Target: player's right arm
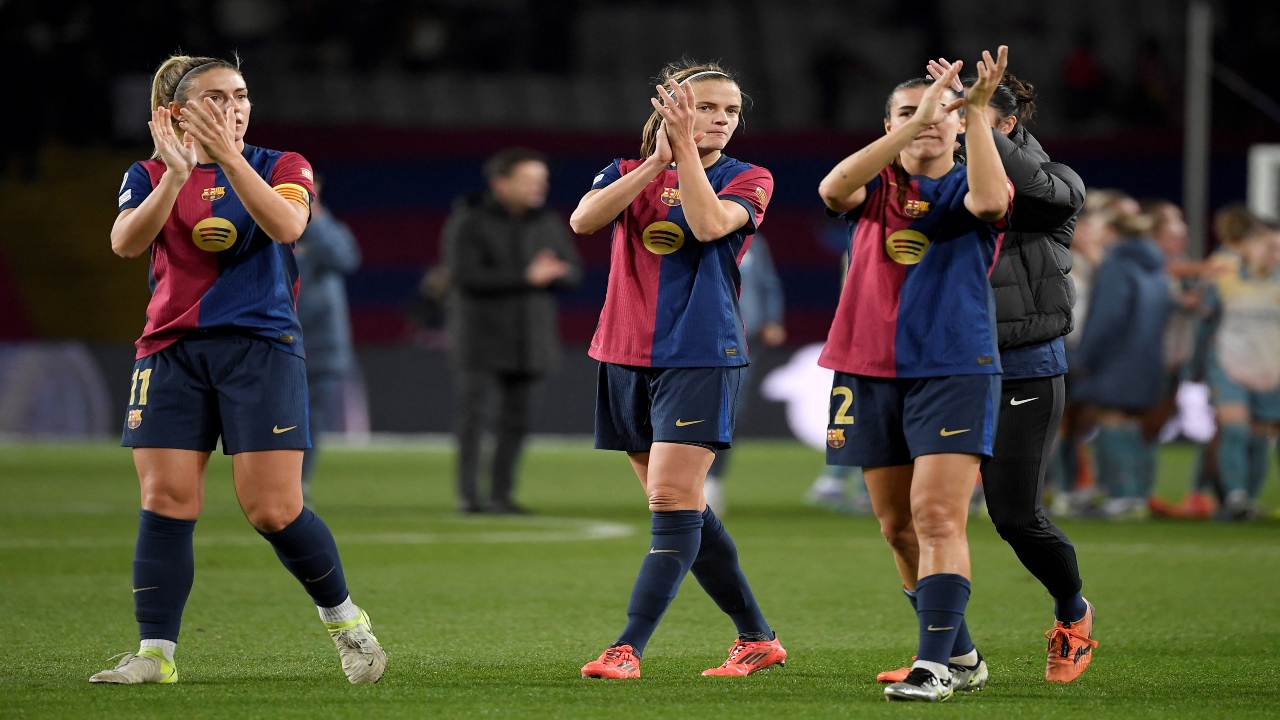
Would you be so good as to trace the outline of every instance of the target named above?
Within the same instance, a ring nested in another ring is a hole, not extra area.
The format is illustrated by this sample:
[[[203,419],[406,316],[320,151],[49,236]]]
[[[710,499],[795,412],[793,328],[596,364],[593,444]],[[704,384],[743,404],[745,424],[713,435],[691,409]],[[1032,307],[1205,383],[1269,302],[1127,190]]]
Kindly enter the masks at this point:
[[[123,209],[117,217],[111,232],[112,250],[121,257],[132,258],[143,254],[159,234],[170,215],[179,192],[196,165],[195,138],[186,134],[185,143],[174,133],[167,108],[158,108],[153,111],[153,118],[148,124],[157,149],[166,166],[166,170],[158,184],[137,207]]]
[[[628,207],[650,182],[661,174],[672,163],[672,153],[663,127],[656,134],[655,152],[638,167],[604,187],[592,189],[585,194],[570,217],[569,223],[572,230],[581,235],[591,234],[611,223]]]
[[[867,199],[866,186],[886,167],[892,163],[914,138],[927,128],[941,121],[949,113],[963,105],[964,99],[958,99],[943,105],[943,94],[960,70],[962,63],[957,62],[927,88],[920,101],[920,107],[911,110],[912,114],[909,119],[859,151],[847,157],[835,166],[819,184],[819,193],[827,207],[836,212],[843,213],[858,207]]]

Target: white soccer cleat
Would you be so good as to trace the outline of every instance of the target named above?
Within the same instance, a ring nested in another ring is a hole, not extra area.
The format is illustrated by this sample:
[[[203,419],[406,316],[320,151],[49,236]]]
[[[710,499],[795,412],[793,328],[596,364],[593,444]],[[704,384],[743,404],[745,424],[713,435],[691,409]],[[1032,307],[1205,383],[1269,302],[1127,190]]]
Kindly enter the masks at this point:
[[[370,619],[366,611],[360,610],[359,616],[355,619],[343,622],[324,623],[338,650],[344,672],[352,684],[370,684],[378,682],[384,673],[386,665],[386,655],[372,631]]]
[[[922,667],[913,667],[907,678],[901,682],[893,683],[884,689],[883,694],[887,700],[937,702],[948,700],[952,697],[953,691],[950,674],[945,678],[939,678],[931,671]]]
[[[174,683],[178,681],[176,666],[173,662],[166,659],[162,650],[158,648],[143,648],[137,653],[124,653],[120,660],[114,668],[96,673],[88,681],[93,683],[117,684]]]
[[[972,666],[966,666],[956,663],[951,663],[949,667],[951,674],[951,685],[954,691],[970,693],[971,692],[980,691],[984,688],[989,676],[989,668],[984,659],[979,654],[977,663]]]

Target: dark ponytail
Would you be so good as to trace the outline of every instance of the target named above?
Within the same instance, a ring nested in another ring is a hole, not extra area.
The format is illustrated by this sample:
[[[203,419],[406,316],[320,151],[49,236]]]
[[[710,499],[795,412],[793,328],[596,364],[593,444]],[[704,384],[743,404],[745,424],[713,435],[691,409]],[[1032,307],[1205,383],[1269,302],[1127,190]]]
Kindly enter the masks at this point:
[[[1034,86],[1019,79],[1011,73],[1005,72],[991,99],[989,105],[997,110],[1002,120],[1011,116],[1015,117],[1019,123],[1024,125],[1030,122],[1034,115],[1036,108],[1036,95]]]

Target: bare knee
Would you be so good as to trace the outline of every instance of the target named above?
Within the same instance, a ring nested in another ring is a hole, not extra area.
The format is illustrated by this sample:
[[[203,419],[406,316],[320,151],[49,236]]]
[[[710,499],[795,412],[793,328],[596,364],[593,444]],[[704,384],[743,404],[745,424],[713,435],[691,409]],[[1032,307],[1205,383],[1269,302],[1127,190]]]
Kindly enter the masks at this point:
[[[903,515],[893,514],[880,518],[880,526],[881,532],[887,543],[894,551],[900,554],[914,551],[919,545],[910,515]]]
[[[671,488],[655,487],[649,487],[648,492],[649,509],[653,512],[667,512],[690,509],[691,500],[688,493],[681,492]]]
[[[258,530],[265,533],[276,533],[285,529],[295,520],[301,512],[301,508],[295,508],[289,503],[277,502],[279,503],[266,503],[253,507],[244,508],[245,515],[251,524]]]
[[[965,529],[967,517],[963,515],[959,516],[945,508],[924,507],[914,512],[914,530],[920,542],[943,542],[963,539],[965,535]]]

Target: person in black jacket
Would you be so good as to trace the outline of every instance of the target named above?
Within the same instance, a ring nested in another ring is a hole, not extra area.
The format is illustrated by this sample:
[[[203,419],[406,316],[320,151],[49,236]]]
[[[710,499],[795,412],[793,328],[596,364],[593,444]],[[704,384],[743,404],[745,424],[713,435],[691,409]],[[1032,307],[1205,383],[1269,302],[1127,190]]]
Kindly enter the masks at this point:
[[[1082,585],[1075,550],[1063,532],[1047,518],[1042,502],[1042,491],[1056,432],[1063,413],[1067,364],[1063,337],[1072,330],[1072,307],[1076,296],[1072,280],[1070,247],[1076,219],[1085,201],[1083,180],[1067,166],[1052,161],[1025,126],[1035,112],[1034,88],[1007,73],[986,109],[986,118],[968,117],[968,132],[979,132],[982,123],[992,127],[998,151],[1015,192],[1011,222],[990,277],[995,296],[998,337],[1003,372],[1001,405],[992,457],[981,465],[982,481],[989,513],[1000,535],[1011,545],[1021,562],[1044,585],[1055,601],[1055,626],[1046,634],[1050,637],[1046,680],[1069,683],[1081,674],[1091,661],[1093,608],[1081,595]],[[946,70],[946,61],[930,62],[929,72],[936,77]]]
[[[453,356],[459,380],[458,485],[462,512],[523,513],[512,499],[515,469],[527,430],[530,395],[534,381],[554,367],[560,355],[554,292],[573,288],[581,281],[581,263],[565,222],[557,213],[544,207],[548,184],[548,166],[540,152],[511,148],[495,155],[483,167],[489,190],[459,200],[443,231],[442,245],[451,285],[450,310]],[[481,502],[478,479],[482,419],[490,387],[495,384],[501,389],[489,502]]]

